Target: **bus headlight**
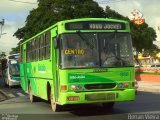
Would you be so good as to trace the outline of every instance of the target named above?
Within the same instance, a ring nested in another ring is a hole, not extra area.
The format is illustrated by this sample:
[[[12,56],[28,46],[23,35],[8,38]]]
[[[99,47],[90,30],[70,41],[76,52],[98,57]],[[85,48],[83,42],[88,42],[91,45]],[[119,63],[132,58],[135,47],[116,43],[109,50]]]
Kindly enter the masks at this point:
[[[70,90],[77,90],[78,91],[83,90],[83,87],[80,85],[70,85]]]
[[[130,84],[129,82],[125,82],[123,83],[119,83],[117,87],[120,88],[127,88],[131,85]]]

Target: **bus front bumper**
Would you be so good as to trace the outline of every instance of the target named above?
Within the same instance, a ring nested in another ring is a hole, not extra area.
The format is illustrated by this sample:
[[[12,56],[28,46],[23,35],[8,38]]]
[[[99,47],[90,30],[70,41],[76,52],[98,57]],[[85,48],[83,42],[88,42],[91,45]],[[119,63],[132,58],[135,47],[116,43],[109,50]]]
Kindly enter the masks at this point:
[[[58,101],[60,101],[57,103],[61,105],[70,104],[80,104],[99,103],[110,102],[127,101],[133,101],[135,98],[135,89],[127,89],[125,90],[109,91],[93,92],[66,92],[60,93]]]
[[[9,86],[13,86],[20,85],[20,81],[13,80],[9,80]]]

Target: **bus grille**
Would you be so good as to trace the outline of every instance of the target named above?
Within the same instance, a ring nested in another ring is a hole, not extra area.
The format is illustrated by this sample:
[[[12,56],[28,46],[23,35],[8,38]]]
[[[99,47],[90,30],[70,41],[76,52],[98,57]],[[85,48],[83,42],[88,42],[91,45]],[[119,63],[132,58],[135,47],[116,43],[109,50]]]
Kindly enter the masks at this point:
[[[116,85],[116,83],[108,83],[106,84],[86,84],[84,87],[89,90],[94,89],[110,89],[115,87]]]

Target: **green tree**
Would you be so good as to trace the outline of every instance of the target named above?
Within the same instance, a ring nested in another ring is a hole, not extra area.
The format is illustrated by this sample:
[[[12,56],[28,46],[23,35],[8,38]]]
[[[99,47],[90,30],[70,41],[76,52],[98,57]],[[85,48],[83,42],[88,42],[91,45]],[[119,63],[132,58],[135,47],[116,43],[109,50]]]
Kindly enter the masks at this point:
[[[14,34],[17,38],[22,39],[26,39],[32,36],[46,28],[54,24],[59,21],[64,20],[78,18],[82,18],[86,17],[88,18],[95,17],[99,17],[103,18],[105,17],[105,13],[102,7],[99,6],[98,3],[92,0],[44,0],[39,0],[38,8],[32,10],[28,16],[26,20],[26,25],[23,27],[17,30]]]
[[[10,54],[15,54],[20,52],[20,49],[18,45],[17,47],[13,48],[11,48],[11,50]]]
[[[0,52],[0,60],[7,58],[6,57],[6,53],[4,52]]]
[[[38,8],[32,10],[26,19],[26,23],[25,26],[17,30],[13,35],[20,39],[25,40],[30,37],[50,26],[54,24],[59,21],[64,20],[78,18],[107,18],[105,17],[110,18],[121,19],[126,20],[130,22],[132,38],[133,40],[133,45],[137,50],[148,49],[146,50],[153,48],[153,42],[156,38],[156,33],[154,29],[150,27],[149,28],[147,23],[145,23],[141,25],[137,25],[131,22],[130,21],[128,17],[123,16],[117,12],[113,10],[108,6],[106,6],[105,10],[101,7],[98,4],[98,3],[92,0],[39,0]]]
[[[131,23],[131,31],[133,42],[133,46],[135,46],[137,50],[143,50],[141,49],[149,50],[153,48],[154,47],[153,42],[154,41],[155,41],[157,36],[155,30],[152,28],[147,26],[149,25],[146,23],[141,24],[143,25],[138,25]]]
[[[105,11],[105,15],[107,18],[120,19],[129,21],[129,18],[127,17],[125,17],[120,14],[114,10],[110,9],[110,7],[108,6],[106,6]]]
[[[131,32],[133,42],[133,46],[138,50],[143,50],[141,49],[149,50],[153,48],[154,47],[153,42],[154,41],[155,41],[157,36],[155,31],[152,27],[148,27],[148,24],[146,23],[144,23],[140,25],[134,24],[134,23],[130,21],[128,17],[123,16],[117,12],[109,8],[111,7],[107,6],[106,6],[105,10],[106,16],[111,18],[120,19],[126,20],[130,22]]]

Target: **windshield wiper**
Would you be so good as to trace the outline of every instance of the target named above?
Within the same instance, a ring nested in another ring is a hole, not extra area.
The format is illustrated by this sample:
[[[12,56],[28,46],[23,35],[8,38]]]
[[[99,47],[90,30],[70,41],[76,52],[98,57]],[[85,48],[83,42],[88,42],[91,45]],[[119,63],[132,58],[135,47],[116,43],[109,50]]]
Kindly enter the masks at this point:
[[[79,31],[81,30],[77,31],[77,33],[82,40],[89,46],[90,46],[91,49],[95,48],[94,47],[94,45],[83,37],[80,33],[82,33]]]

